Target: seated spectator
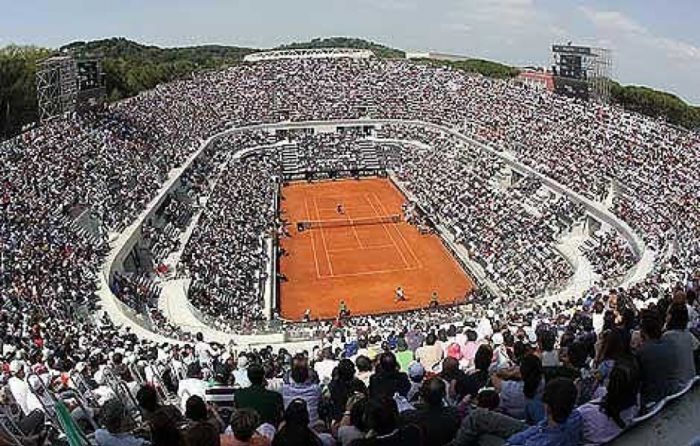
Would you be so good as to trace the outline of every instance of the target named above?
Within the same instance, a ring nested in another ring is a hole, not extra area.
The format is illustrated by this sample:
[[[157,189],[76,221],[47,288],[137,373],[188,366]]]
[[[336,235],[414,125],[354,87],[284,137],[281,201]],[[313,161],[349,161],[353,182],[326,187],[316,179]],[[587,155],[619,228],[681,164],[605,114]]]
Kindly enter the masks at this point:
[[[185,434],[188,446],[220,446],[219,428],[215,418],[210,414],[204,401],[200,396],[190,396],[186,403],[185,417],[190,421]]]
[[[475,399],[476,407],[471,410],[463,420],[450,446],[475,446],[481,444],[503,444],[507,438],[526,429],[527,424],[497,411],[500,401],[498,392],[492,388],[482,388]]]
[[[490,378],[489,369],[491,365],[491,361],[493,356],[493,349],[487,344],[482,344],[476,351],[474,358],[474,363],[475,369],[469,373],[463,376],[457,381],[456,386],[458,388],[457,393],[464,395],[468,395],[472,398],[476,398],[479,391],[490,383]]]
[[[178,408],[172,405],[162,405],[159,401],[158,395],[156,389],[148,384],[140,388],[136,395],[136,399],[141,410],[142,417],[143,421],[152,424],[152,419],[157,417],[159,425],[164,428],[170,425],[179,426],[183,424],[185,420]]]
[[[251,384],[248,378],[247,371],[249,361],[246,355],[241,354],[237,359],[236,368],[233,372],[233,376],[236,388],[246,388]]]
[[[400,366],[400,370],[406,372],[410,363],[414,360],[414,355],[412,351],[408,349],[408,345],[404,337],[399,337],[397,340],[397,350],[396,354],[397,360]]]
[[[349,399],[346,406],[345,411],[341,420],[337,427],[336,436],[341,446],[346,446],[356,439],[364,438],[368,430],[365,420],[366,416],[366,410],[369,399],[366,396],[357,394]]]
[[[383,395],[392,396],[397,393],[405,398],[411,387],[408,377],[405,373],[399,371],[399,366],[393,353],[389,352],[385,352],[380,355],[376,368],[375,373],[370,379],[369,394],[373,398]]]
[[[566,378],[555,378],[546,385],[542,398],[545,407],[546,417],[536,425],[512,436],[507,440],[507,444],[513,446],[527,445],[548,446],[554,446],[577,445],[582,439],[582,418],[579,412],[574,409],[577,396],[577,389],[573,382]]]
[[[529,354],[524,357],[519,369],[513,370],[503,370],[498,372],[491,377],[491,381],[500,394],[500,408],[504,413],[517,419],[525,420],[529,424],[534,424],[538,422],[544,417],[544,413],[541,399],[544,386],[543,372],[540,358],[533,354]],[[505,379],[506,377],[519,379]]]
[[[694,352],[698,347],[699,341],[687,330],[688,322],[688,311],[685,302],[676,302],[671,305],[668,311],[666,326],[662,339],[674,353],[676,364],[674,371],[677,389],[682,388],[696,375],[694,357]]]
[[[639,411],[638,398],[640,383],[639,368],[634,358],[618,359],[613,369],[610,373],[606,394],[600,401],[588,403],[578,407],[577,411],[581,414],[583,422],[583,442],[587,445],[598,445],[607,443],[619,435],[629,424]]]
[[[628,352],[629,348],[623,336],[622,330],[618,329],[612,329],[602,333],[598,343],[596,343],[596,358],[595,362],[596,368],[595,372],[598,380],[601,385],[605,386],[610,372],[614,366],[616,360],[622,355]]]
[[[339,421],[344,413],[347,402],[350,397],[355,394],[366,394],[367,390],[365,384],[355,377],[355,366],[351,360],[343,358],[333,372],[333,378],[329,383],[328,388],[332,405],[332,412],[331,416],[333,421]]]
[[[641,313],[640,327],[642,344],[636,353],[640,368],[640,398],[642,410],[646,410],[655,403],[660,401],[667,396],[675,392],[677,388],[676,373],[678,359],[674,351],[662,337],[662,324],[660,315],[654,310],[646,310]]]
[[[423,444],[420,429],[414,425],[405,425],[400,428],[399,421],[399,414],[397,404],[391,396],[385,395],[380,396],[369,400],[366,411],[366,423],[369,429],[370,429],[365,438],[353,440],[350,444],[352,446],[418,446]]]
[[[177,394],[181,401],[182,411],[186,411],[186,403],[191,396],[198,396],[204,399],[206,394],[207,383],[203,379],[202,369],[199,362],[196,361],[191,363],[187,367],[187,378],[179,381]]]
[[[357,369],[356,377],[364,383],[366,387],[369,387],[370,378],[373,374],[372,363],[370,359],[366,356],[360,355],[355,360],[355,365]]]
[[[306,401],[300,398],[296,398],[288,403],[284,415],[284,420],[274,438],[272,442],[272,446],[326,446],[320,438],[309,426],[311,423]]]
[[[256,430],[260,423],[260,418],[254,410],[250,409],[238,409],[233,412],[230,421],[230,433],[223,434],[220,438],[221,446],[269,446],[270,442],[267,438],[258,434]]]
[[[422,386],[425,373],[425,369],[419,362],[415,361],[408,366],[408,374],[411,386],[409,391],[406,396],[406,398],[409,402],[413,402],[418,400],[420,396],[420,390]]]
[[[451,406],[446,406],[447,388],[444,380],[434,376],[423,383],[420,393],[420,402],[416,410],[405,412],[402,416],[403,424],[414,424],[421,428],[423,434],[423,438],[429,439],[431,444],[438,446],[448,444],[453,438],[460,426],[461,419],[456,408]]]
[[[442,360],[444,352],[441,346],[437,344],[437,338],[434,333],[429,333],[425,340],[425,345],[418,348],[415,352],[415,359],[421,363],[428,372],[432,372],[435,365],[439,363]]]
[[[321,389],[318,383],[310,381],[309,368],[303,363],[298,363],[293,366],[291,371],[290,382],[283,384],[282,389],[282,394],[284,405],[287,408],[291,402],[300,399],[305,401],[305,407],[308,411],[309,423],[314,424],[319,418],[319,414],[318,409],[321,397]]]
[[[249,380],[251,384],[248,388],[238,389],[235,394],[235,404],[237,408],[242,409],[246,408],[254,410],[260,417],[261,423],[268,423],[276,427],[282,419],[284,408],[283,399],[280,393],[269,390],[266,387],[265,372],[262,366],[253,363],[247,370]]]
[[[326,347],[321,350],[321,360],[316,362],[314,365],[314,369],[318,375],[321,384],[326,385],[330,382],[333,377],[333,372],[336,367],[338,363],[335,359],[333,353],[332,348]]]
[[[101,423],[103,427],[95,431],[95,440],[99,446],[138,446],[150,444],[145,439],[137,438],[130,432],[131,428],[124,405],[117,398],[109,401],[103,406],[101,414]]]

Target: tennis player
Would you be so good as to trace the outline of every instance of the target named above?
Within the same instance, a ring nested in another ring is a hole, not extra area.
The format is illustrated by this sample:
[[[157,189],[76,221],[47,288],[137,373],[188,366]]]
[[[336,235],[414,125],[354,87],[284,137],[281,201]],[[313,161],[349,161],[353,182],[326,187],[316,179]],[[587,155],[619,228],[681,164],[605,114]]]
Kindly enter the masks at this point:
[[[344,215],[345,213],[344,207],[342,203],[338,203],[340,204],[337,204],[336,210],[339,215]]]
[[[399,286],[395,291],[395,303],[398,302],[405,301],[407,300],[405,294],[404,290]]]

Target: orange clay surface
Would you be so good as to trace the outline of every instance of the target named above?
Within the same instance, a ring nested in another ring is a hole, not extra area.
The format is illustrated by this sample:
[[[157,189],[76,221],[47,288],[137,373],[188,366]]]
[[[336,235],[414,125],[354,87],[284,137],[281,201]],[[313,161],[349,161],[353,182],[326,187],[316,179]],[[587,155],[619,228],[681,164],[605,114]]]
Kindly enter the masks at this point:
[[[299,321],[308,307],[311,311],[311,319],[337,317],[340,299],[345,300],[351,315],[394,312],[427,307],[434,289],[438,292],[439,304],[458,302],[474,287],[472,282],[436,235],[421,235],[415,227],[404,222],[396,223],[308,229],[300,233],[295,225],[298,221],[352,219],[400,214],[404,196],[389,179],[369,178],[371,179],[327,181],[314,183],[296,182],[282,188],[282,212],[289,224],[290,238],[281,238],[281,245],[289,253],[280,260],[280,271],[289,279],[280,283],[280,304],[282,318]],[[400,286],[405,290],[406,301],[395,303],[395,289]],[[337,204],[344,205],[345,215],[337,213]]]

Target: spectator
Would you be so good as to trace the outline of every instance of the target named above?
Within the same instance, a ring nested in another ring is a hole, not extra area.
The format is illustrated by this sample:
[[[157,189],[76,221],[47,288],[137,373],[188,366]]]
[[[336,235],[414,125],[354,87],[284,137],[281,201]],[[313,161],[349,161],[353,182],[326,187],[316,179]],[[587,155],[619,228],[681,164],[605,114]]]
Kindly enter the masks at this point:
[[[284,408],[282,394],[266,389],[265,371],[261,365],[253,364],[247,369],[248,378],[251,383],[249,387],[237,390],[235,396],[236,407],[240,409],[251,409],[259,414],[261,423],[267,423],[277,427],[282,419]]]
[[[434,366],[442,360],[443,356],[443,349],[437,343],[437,338],[432,332],[426,337],[424,346],[418,348],[415,353],[415,357],[423,366],[428,371],[433,371]]]
[[[269,446],[271,441],[255,432],[260,423],[260,418],[256,412],[251,409],[239,409],[233,412],[230,421],[230,427],[231,433],[221,435],[220,442],[221,446]]]
[[[697,348],[699,343],[691,333],[687,330],[688,318],[688,313],[686,303],[673,303],[668,310],[668,316],[666,324],[666,330],[661,338],[674,353],[676,366],[673,370],[677,388],[682,388],[696,375],[694,359],[694,352]]]
[[[610,374],[606,395],[598,402],[590,402],[581,406],[576,410],[582,415],[583,427],[583,443],[587,445],[598,445],[607,443],[619,435],[630,423],[639,411],[638,399],[640,384],[639,370],[635,360],[632,358],[624,360],[618,359]]]
[[[146,440],[135,437],[130,431],[130,425],[128,424],[126,410],[123,404],[118,400],[111,400],[104,405],[101,417],[103,427],[95,431],[95,440],[99,446],[138,446],[149,444]]]
[[[332,404],[332,420],[339,421],[344,413],[348,399],[355,394],[366,394],[367,390],[365,384],[355,377],[355,366],[351,360],[347,359],[341,359],[333,373],[333,378],[328,385],[328,389],[330,393],[330,397]]]
[[[219,427],[209,412],[205,403],[201,397],[195,395],[189,397],[186,402],[186,408],[185,415],[190,422],[185,433],[186,440],[188,446],[220,446]]]
[[[545,406],[546,417],[536,425],[530,427],[524,431],[512,436],[507,440],[507,444],[514,446],[523,445],[554,446],[579,444],[582,437],[582,418],[579,412],[575,410],[576,395],[577,391],[575,386],[571,380],[564,378],[555,378],[547,384],[542,398]]]
[[[386,395],[382,395],[369,400],[366,410],[366,423],[370,430],[365,439],[356,439],[349,444],[352,446],[418,446],[422,444],[421,433],[419,428],[413,425],[407,425],[400,428],[398,408],[394,399]]]
[[[282,393],[285,409],[292,402],[300,399],[306,402],[304,406],[308,411],[309,423],[314,424],[319,418],[319,404],[321,397],[321,389],[319,385],[309,380],[309,368],[303,363],[293,365],[291,372],[291,379],[289,383],[285,383],[282,388]]]
[[[294,399],[287,404],[284,416],[284,421],[274,438],[271,446],[325,446],[324,444],[315,432],[309,428],[311,421],[309,417],[310,412],[304,399]]]
[[[428,439],[432,444],[439,445],[444,445],[450,443],[459,429],[461,420],[458,411],[453,407],[446,405],[447,391],[445,381],[437,377],[433,377],[424,382],[420,391],[421,399],[421,403],[416,410],[408,412],[402,415],[404,424],[414,424],[420,427],[423,434],[423,438]]]
[[[544,389],[544,383],[542,366],[539,357],[530,354],[524,357],[519,369],[510,371],[502,371],[491,376],[491,380],[495,387],[499,391],[502,411],[513,418],[525,420],[530,424],[534,424],[543,418],[544,414],[542,403],[542,393]],[[519,377],[519,380],[507,380],[502,378],[513,372],[513,377]]]
[[[380,355],[376,367],[375,373],[370,379],[369,393],[373,399],[382,395],[392,396],[396,394],[406,397],[411,387],[408,377],[405,373],[399,371],[399,367],[395,357],[392,352],[385,352]]]

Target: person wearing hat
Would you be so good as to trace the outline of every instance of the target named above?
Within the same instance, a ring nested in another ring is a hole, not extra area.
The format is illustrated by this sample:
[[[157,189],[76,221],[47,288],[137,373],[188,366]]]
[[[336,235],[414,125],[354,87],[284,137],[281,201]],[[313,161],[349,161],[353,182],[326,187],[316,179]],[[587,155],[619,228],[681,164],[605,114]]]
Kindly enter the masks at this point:
[[[406,397],[409,402],[413,402],[418,399],[420,390],[425,374],[425,369],[418,361],[414,361],[407,367],[408,371],[408,375],[411,385],[410,389],[407,394]]]
[[[16,359],[11,361],[9,367],[10,377],[7,384],[11,394],[24,415],[28,415],[31,411],[28,405],[28,398],[30,393],[29,386],[25,379],[25,363],[20,360]]]

